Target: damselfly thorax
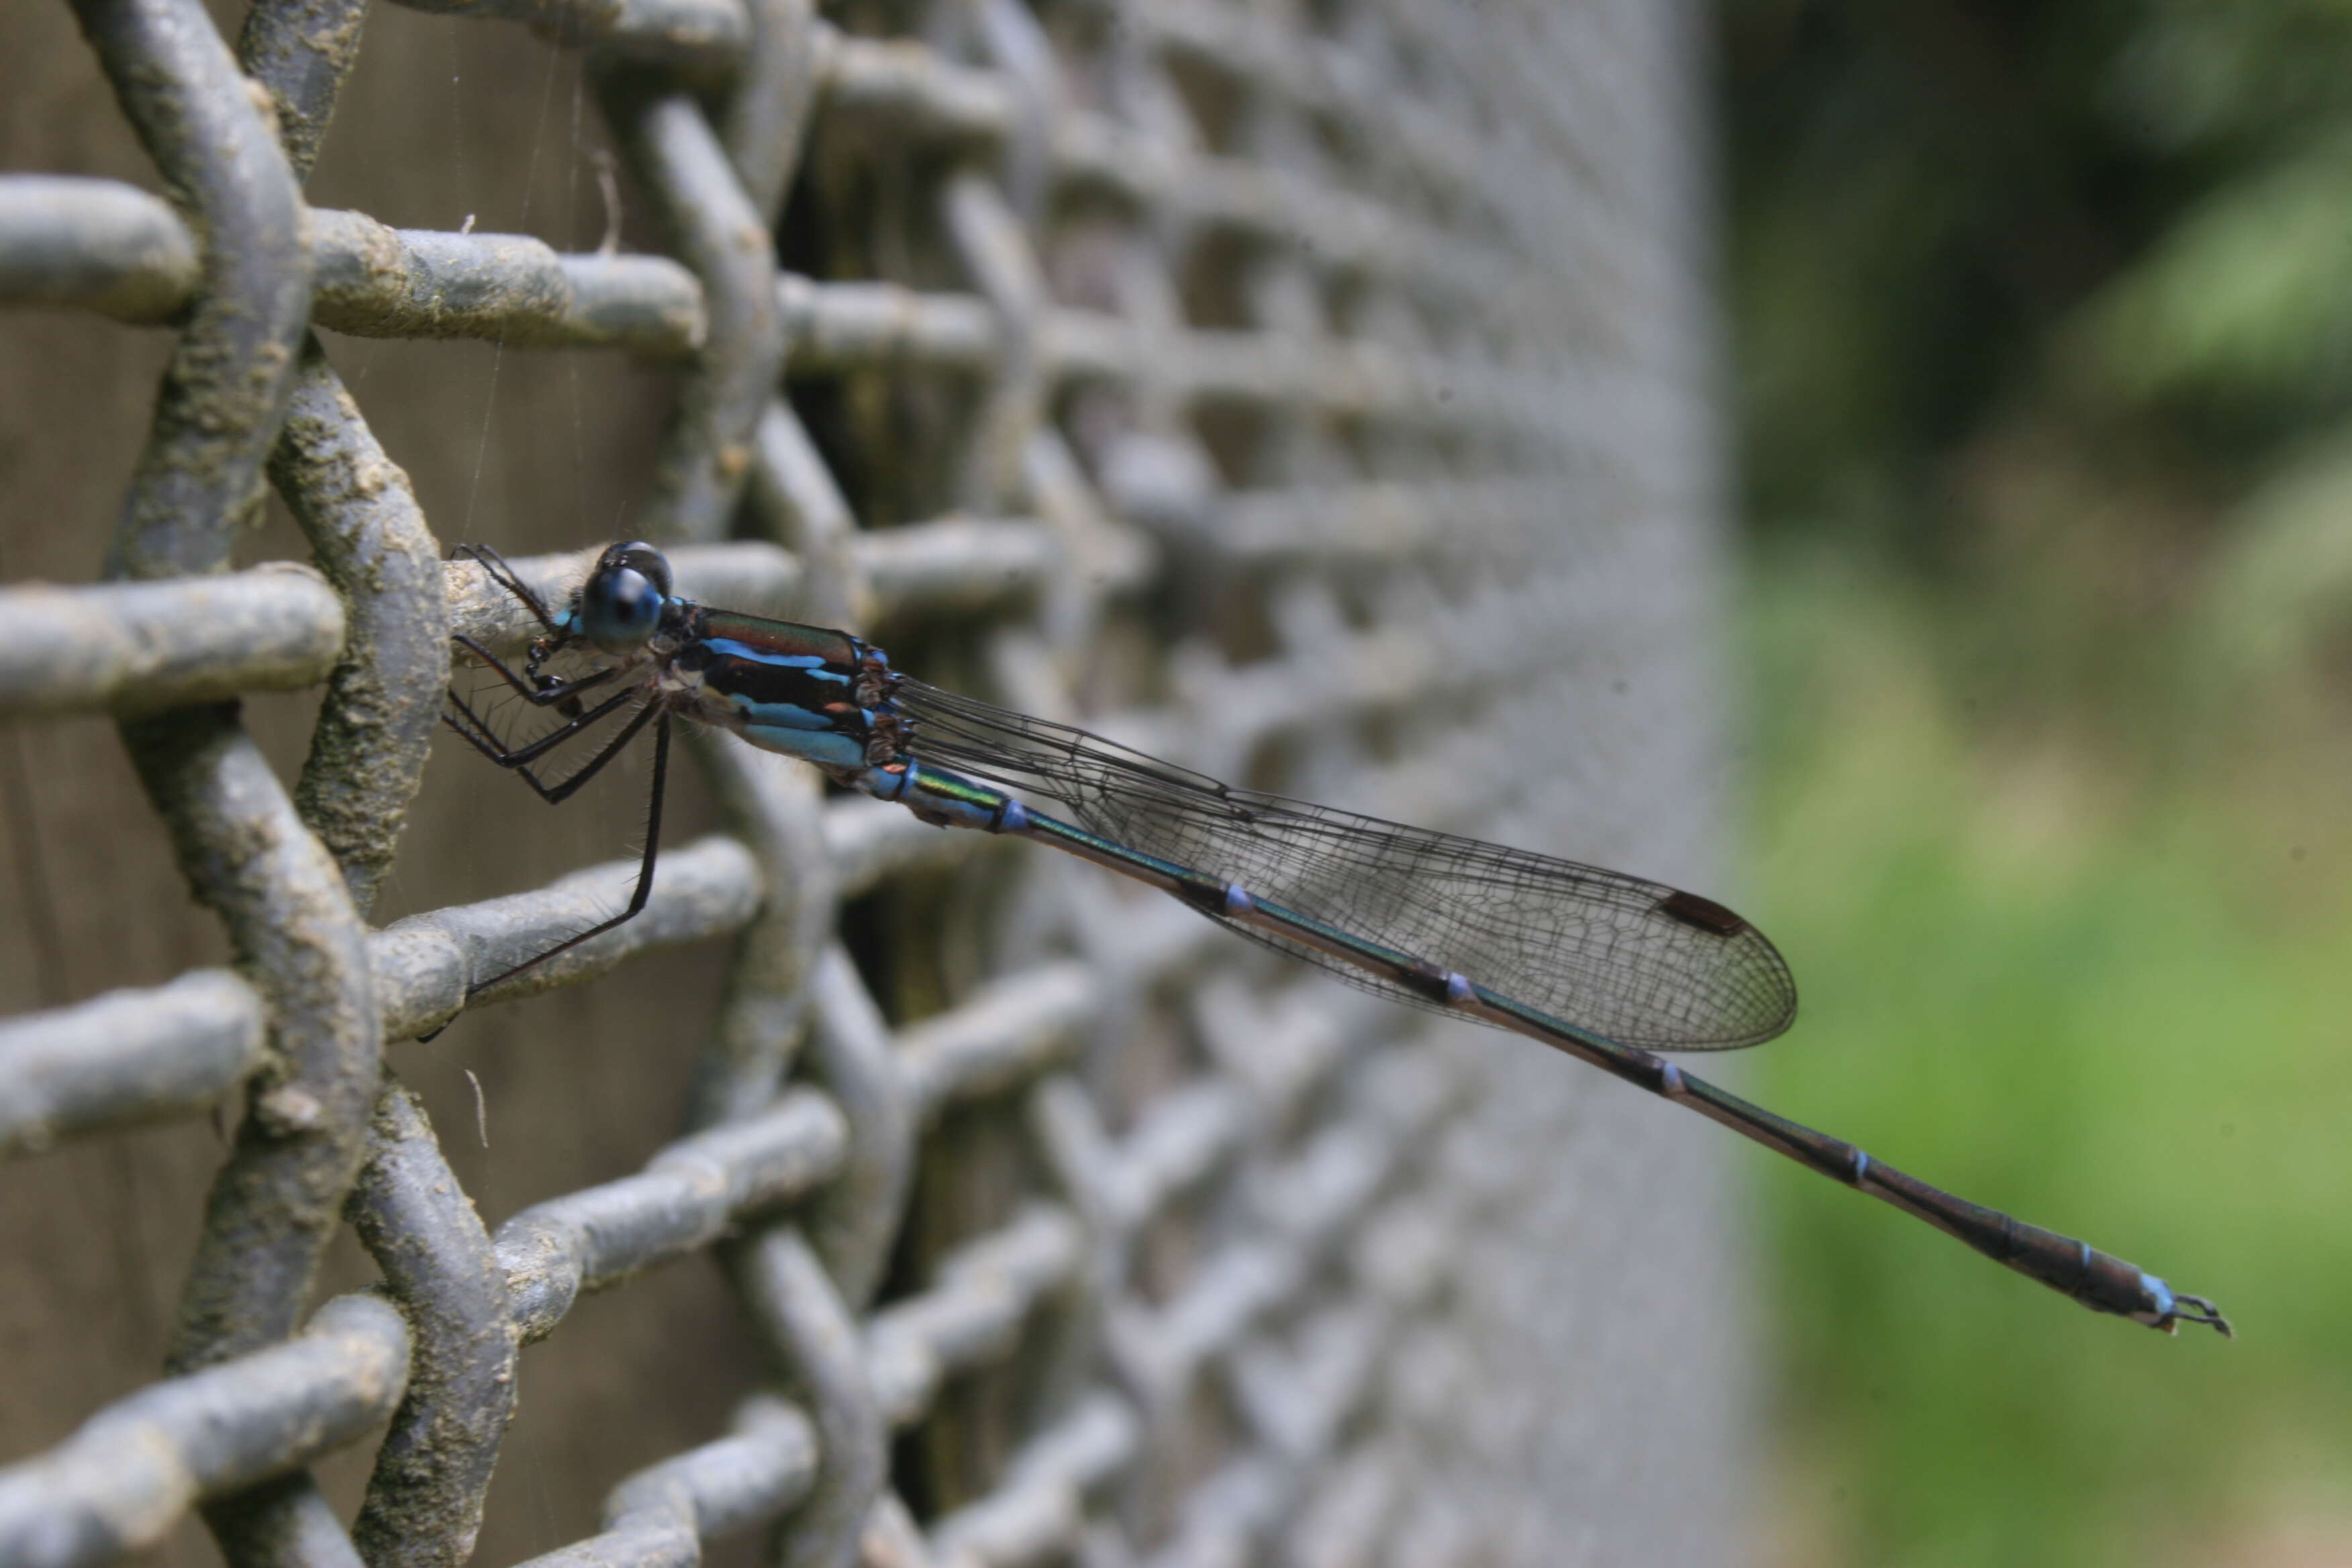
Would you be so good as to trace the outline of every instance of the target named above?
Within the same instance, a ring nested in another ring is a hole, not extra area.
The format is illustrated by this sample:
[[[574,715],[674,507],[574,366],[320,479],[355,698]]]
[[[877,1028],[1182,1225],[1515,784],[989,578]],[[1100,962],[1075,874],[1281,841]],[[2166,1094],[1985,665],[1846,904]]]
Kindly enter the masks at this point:
[[[756,746],[804,759],[838,774],[898,759],[899,727],[887,700],[895,681],[881,653],[845,633],[688,605],[680,616],[687,639],[665,662],[659,678],[682,715],[735,732]]]

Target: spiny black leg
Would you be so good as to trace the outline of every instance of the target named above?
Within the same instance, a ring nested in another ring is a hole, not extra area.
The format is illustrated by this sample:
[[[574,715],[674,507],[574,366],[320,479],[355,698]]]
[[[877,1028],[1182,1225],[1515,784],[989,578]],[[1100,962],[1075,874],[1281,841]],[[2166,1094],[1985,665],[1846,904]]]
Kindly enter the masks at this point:
[[[549,805],[558,805],[570,798],[632,742],[640,731],[658,716],[663,720],[660,731],[666,748],[667,730],[667,709],[656,700],[635,714],[598,754],[560,784],[543,787],[526,767],[515,771],[531,784]],[[656,777],[661,768],[663,752],[656,756]]]
[[[580,714],[523,748],[510,749],[463,697],[452,690],[444,695],[448,707],[443,715],[446,723],[474,743],[487,757],[502,766],[513,767],[535,759],[584,731],[638,692],[633,690],[621,693],[588,712]]]
[[[599,685],[619,673],[622,666],[612,666],[570,681],[536,685],[468,636],[457,635],[452,640],[470,652],[530,703],[541,707],[553,705],[584,689]]]
[[[614,928],[639,914],[648,900],[656,865],[671,729],[667,710],[656,704],[636,717],[614,743],[589,765],[589,772],[602,765],[647,721],[658,714],[645,844],[639,875],[631,899],[623,911],[582,931],[534,957],[468,987],[467,996],[469,1001],[483,990]],[[576,778],[559,787],[566,793],[579,782]],[[551,802],[561,796],[542,791]]]
[[[567,800],[630,744],[635,736],[663,709],[656,702],[640,710],[604,745],[603,749],[579,770],[561,783],[551,786],[542,784],[526,765],[511,764],[513,772],[533,788],[547,804],[555,805]],[[444,716],[463,735],[466,731]],[[481,749],[479,739],[467,735]],[[498,761],[498,753],[485,752]]]
[[[504,588],[525,605],[548,632],[560,635],[561,627],[545,602],[494,549],[487,545],[461,544],[453,551],[453,557],[470,558],[479,564],[492,582]]]
[[[504,747],[479,715],[454,689],[446,695],[448,701],[467,721],[462,725],[444,712],[445,722],[473,743],[491,760],[503,767],[519,768],[564,743],[640,695],[640,689],[633,688],[617,694],[528,745],[512,751]]]
[[[459,544],[453,550],[453,558],[468,558],[479,564],[489,578],[521,602],[550,634],[562,635],[562,629],[545,603],[534,590],[525,584],[498,552],[487,545]]]

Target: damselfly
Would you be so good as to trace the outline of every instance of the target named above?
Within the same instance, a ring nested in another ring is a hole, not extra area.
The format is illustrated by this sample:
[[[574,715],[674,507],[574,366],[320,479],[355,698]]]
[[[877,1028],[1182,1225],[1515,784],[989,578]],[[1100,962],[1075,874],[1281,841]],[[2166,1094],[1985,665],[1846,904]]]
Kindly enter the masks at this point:
[[[650,816],[635,891],[619,914],[469,988],[468,995],[629,920],[646,905],[655,869],[672,721],[681,718],[727,730],[757,746],[814,763],[841,784],[902,805],[931,824],[1032,839],[1173,895],[1216,923],[1388,997],[1524,1035],[1706,1116],[1802,1164],[1879,1198],[2089,1307],[2170,1332],[2182,1321],[2231,1330],[2213,1305],[2084,1243],[1960,1199],[1691,1076],[1654,1052],[1740,1048],[1779,1035],[1794,1017],[1795,987],[1780,954],[1752,925],[1716,901],[1634,877],[1223,784],[1088,732],[953,695],[892,670],[882,651],[847,633],[707,607],[673,595],[669,563],[653,545],[631,542],[608,548],[561,616],[488,548],[460,549],[526,607],[542,629],[519,669],[468,637],[457,639],[509,697],[553,713],[554,727],[525,744],[507,745],[477,704],[452,689],[449,726],[551,802],[563,801],[651,726],[655,736]],[[584,762],[560,774],[558,752],[593,735]],[[1032,808],[1029,798],[1050,798],[1072,821]]]

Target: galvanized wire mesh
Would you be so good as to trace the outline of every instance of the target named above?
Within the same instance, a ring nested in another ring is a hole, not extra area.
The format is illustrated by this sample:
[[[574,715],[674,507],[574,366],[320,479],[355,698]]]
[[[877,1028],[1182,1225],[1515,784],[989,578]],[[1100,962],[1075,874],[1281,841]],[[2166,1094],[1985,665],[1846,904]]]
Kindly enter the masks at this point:
[[[732,938],[730,978],[694,1073],[685,1131],[642,1167],[483,1224],[401,1071],[403,1043],[457,1016],[470,975],[494,973],[608,909],[615,868],[370,927],[425,766],[454,629],[509,646],[528,635],[517,605],[446,552],[316,329],[351,338],[490,340],[505,353],[615,349],[664,368],[677,401],[644,496],[616,515],[671,548],[684,591],[710,603],[882,631],[904,668],[1040,713],[1080,718],[1226,777],[1708,884],[1715,800],[1712,477],[1691,40],[1673,6],[1063,0],[814,6],[805,0],[439,1],[418,8],[530,27],[578,52],[665,255],[387,224],[302,199],[360,37],[360,0],[268,0],[230,46],[195,0],[79,0],[79,22],[166,194],[92,178],[0,177],[0,297],[173,328],[173,353],[100,584],[0,589],[0,708],[17,718],[111,712],[193,891],[228,930],[235,963],[0,1022],[0,1149],[33,1155],[245,1098],[181,1297],[166,1373],[0,1474],[0,1563],[92,1563],[139,1552],[198,1509],[231,1562],[464,1563],[502,1498],[492,1474],[518,1399],[579,1300],[687,1253],[716,1258],[754,1335],[728,1428],[612,1484],[598,1529],[562,1561],[674,1563],[762,1529],[788,1563],[1528,1563],[1721,1561],[1737,1510],[1735,1291],[1702,1151],[1522,1042],[1468,1038],[1251,953],[1181,908],[859,799],[729,741],[698,748],[724,828],[670,850],[646,915],[469,1010],[561,988],[626,985],[654,949]],[[247,733],[236,698],[324,688],[290,790]],[[308,537],[310,563],[230,567],[267,483]],[[347,1220],[382,1281],[308,1310],[323,1253]],[[349,1526],[307,1468],[351,1447],[374,1455]],[[602,542],[599,518],[524,572],[560,594]],[[623,1373],[572,1417],[622,1425],[661,1394]],[[457,756],[423,785],[518,814]]]

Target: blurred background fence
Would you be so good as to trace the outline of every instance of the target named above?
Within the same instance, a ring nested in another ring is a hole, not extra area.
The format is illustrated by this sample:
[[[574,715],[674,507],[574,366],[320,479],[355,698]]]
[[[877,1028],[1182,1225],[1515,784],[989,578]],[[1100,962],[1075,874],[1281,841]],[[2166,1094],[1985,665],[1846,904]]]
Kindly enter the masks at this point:
[[[701,1550],[804,1563],[1507,1563],[1727,1561],[1743,1522],[1744,1285],[1706,1136],[1518,1041],[1469,1037],[1244,951],[1175,904],[855,798],[731,742],[701,747],[647,915],[451,1021],[463,987],[617,899],[642,773],[551,814],[460,748],[428,763],[452,622],[497,636],[515,616],[446,546],[479,539],[558,580],[613,536],[658,539],[706,601],[856,626],[936,683],[1091,723],[1243,783],[1720,887],[1724,626],[1699,30],[1682,6],[1113,0],[530,4],[88,0],[0,23],[0,1146],[15,1156],[0,1191],[0,1562],[204,1561],[194,1510],[235,1562],[694,1561]]]

